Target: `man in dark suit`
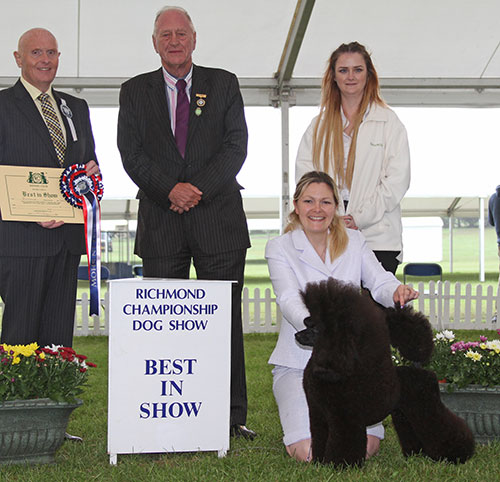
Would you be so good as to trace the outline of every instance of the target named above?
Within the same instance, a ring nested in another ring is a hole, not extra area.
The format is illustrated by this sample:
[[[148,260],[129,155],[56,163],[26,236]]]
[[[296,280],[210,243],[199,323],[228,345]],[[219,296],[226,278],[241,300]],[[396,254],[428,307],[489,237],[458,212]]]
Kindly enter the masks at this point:
[[[157,14],[154,26],[153,44],[162,61],[161,69],[132,78],[121,86],[118,127],[118,144],[125,169],[138,187],[139,209],[135,251],[143,260],[143,272],[145,277],[189,278],[191,259],[199,279],[234,280],[232,294],[231,379],[231,435],[253,439],[256,433],[246,428],[247,403],[241,313],[241,298],[246,250],[250,246],[247,226],[238,183],[236,177],[246,157],[247,131],[241,94],[235,75],[226,71],[192,65],[192,54],[196,44],[196,32],[187,11],[177,7],[166,7]]]
[[[54,344],[72,346],[78,267],[81,254],[85,253],[85,243],[83,225],[65,224],[61,221],[31,222],[6,221],[0,220],[0,294],[5,304],[2,322],[1,341],[10,344],[24,344],[36,342],[41,346]],[[17,64],[21,69],[21,78],[14,86],[0,92],[0,164],[4,165],[61,168],[76,163],[87,164],[87,174],[98,174],[88,107],[85,101],[52,89],[51,85],[56,75],[60,55],[55,37],[48,30],[37,28],[28,31],[20,37],[18,49],[14,54]],[[49,121],[44,114],[46,103],[54,116]]]

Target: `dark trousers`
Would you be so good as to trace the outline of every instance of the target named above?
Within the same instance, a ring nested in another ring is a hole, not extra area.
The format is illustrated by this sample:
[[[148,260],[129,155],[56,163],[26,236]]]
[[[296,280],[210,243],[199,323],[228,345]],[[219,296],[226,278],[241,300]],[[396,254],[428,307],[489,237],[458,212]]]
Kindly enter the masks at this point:
[[[233,280],[238,282],[232,285],[231,355],[231,403],[230,424],[246,424],[247,408],[247,398],[241,308],[241,296],[243,284],[246,249],[208,255],[194,252],[186,248],[180,253],[172,256],[159,258],[143,258],[143,271],[144,277],[154,277],[188,279],[191,261],[192,259],[198,279],[213,280]]]
[[[57,255],[46,257],[0,257],[0,295],[5,303],[2,321],[1,342],[13,345],[37,342],[41,347],[52,344],[68,346],[72,346],[77,286],[77,273],[81,255],[73,255],[64,247]]]
[[[381,263],[385,270],[395,274],[399,263],[397,257],[400,253],[400,251],[374,251],[374,253],[379,262]]]

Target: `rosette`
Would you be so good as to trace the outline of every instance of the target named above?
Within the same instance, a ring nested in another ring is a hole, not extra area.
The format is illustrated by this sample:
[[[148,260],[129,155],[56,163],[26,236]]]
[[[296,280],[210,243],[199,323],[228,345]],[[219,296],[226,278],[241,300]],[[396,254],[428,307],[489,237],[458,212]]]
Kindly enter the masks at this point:
[[[83,209],[85,232],[86,247],[88,263],[88,275],[90,287],[90,315],[99,315],[100,311],[101,258],[101,231],[100,227],[101,219],[101,213],[99,201],[102,199],[103,191],[103,187],[101,177],[97,175],[87,176],[86,169],[84,164],[74,164],[65,169],[62,174],[60,180],[60,188],[63,195],[67,202],[76,207]]]

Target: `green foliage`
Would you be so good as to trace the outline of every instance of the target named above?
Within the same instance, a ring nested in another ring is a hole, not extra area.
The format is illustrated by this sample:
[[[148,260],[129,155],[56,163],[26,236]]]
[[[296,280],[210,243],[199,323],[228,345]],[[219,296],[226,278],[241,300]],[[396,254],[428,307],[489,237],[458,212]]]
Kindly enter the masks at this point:
[[[43,398],[49,398],[55,401],[62,402],[74,403],[76,396],[82,393],[82,387],[86,382],[88,375],[87,368],[95,364],[86,361],[86,356],[77,354],[71,347],[47,347],[40,349],[36,343],[26,345],[10,345],[4,344],[0,345],[0,402],[8,400],[23,400]]]

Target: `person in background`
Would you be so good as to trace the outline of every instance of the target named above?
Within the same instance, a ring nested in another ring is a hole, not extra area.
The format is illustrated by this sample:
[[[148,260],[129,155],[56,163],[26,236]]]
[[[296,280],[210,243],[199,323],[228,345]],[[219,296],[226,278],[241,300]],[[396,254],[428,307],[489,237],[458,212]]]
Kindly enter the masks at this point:
[[[365,47],[357,42],[343,44],[332,53],[322,83],[322,94],[320,112],[313,120],[304,134],[299,147],[296,162],[296,181],[305,173],[312,170],[321,170],[330,174],[334,179],[340,190],[341,201],[339,205],[339,212],[348,228],[359,230],[363,233],[367,243],[386,270],[394,273],[402,259],[402,228],[400,203],[410,185],[410,157],[406,130],[396,115],[384,102],[380,96],[378,77],[370,56]]]
[[[145,277],[188,279],[192,261],[199,279],[236,281],[232,286],[231,370],[231,400],[230,429],[233,436],[253,439],[257,434],[246,427],[247,397],[241,311],[241,300],[246,252],[250,242],[237,176],[245,160],[247,152],[247,132],[243,103],[236,76],[224,70],[194,65],[191,58],[197,42],[195,27],[188,13],[181,7],[163,7],[156,16],[152,40],[162,64],[160,69],[134,77],[121,86],[118,126],[118,145],[125,170],[138,187],[139,208],[135,252],[143,261],[143,273]]]
[[[0,294],[5,304],[2,321],[1,342],[13,345],[37,342],[40,346],[53,345],[72,346],[77,287],[77,275],[81,254],[85,253],[85,241],[83,224],[66,224],[62,221],[26,222],[0,220]],[[0,92],[0,165],[32,166],[35,171],[45,168],[64,168],[76,163],[85,164],[87,175],[99,174],[87,102],[83,100],[53,89],[52,84],[57,72],[60,54],[56,39],[52,33],[42,28],[32,28],[21,36],[14,56],[22,75],[14,86]]]
[[[289,222],[283,235],[269,241],[266,246],[266,255],[270,276],[278,304],[283,315],[278,341],[268,363],[273,364],[273,392],[278,406],[280,419],[284,434],[283,440],[288,454],[300,461],[311,461],[311,439],[307,402],[302,383],[304,369],[311,355],[311,348],[300,346],[295,340],[295,333],[305,329],[304,320],[309,314],[300,294],[308,282],[317,282],[331,277],[358,286],[362,283],[369,289],[375,301],[387,307],[399,302],[401,306],[419,296],[410,286],[400,284],[393,274],[383,269],[359,230],[347,229],[338,212],[341,201],[335,184],[330,176],[323,172],[313,171],[303,175],[297,185],[293,200],[294,210],[289,217]],[[379,452],[380,441],[384,436],[384,428],[381,422],[367,429],[367,458]]]
[[[498,255],[500,259],[500,184],[496,189],[495,193],[490,196],[488,207],[488,217],[490,225],[494,226],[497,234]],[[492,319],[493,323],[497,321],[497,314],[496,312]],[[498,288],[500,291],[500,271],[499,274],[499,279]]]

